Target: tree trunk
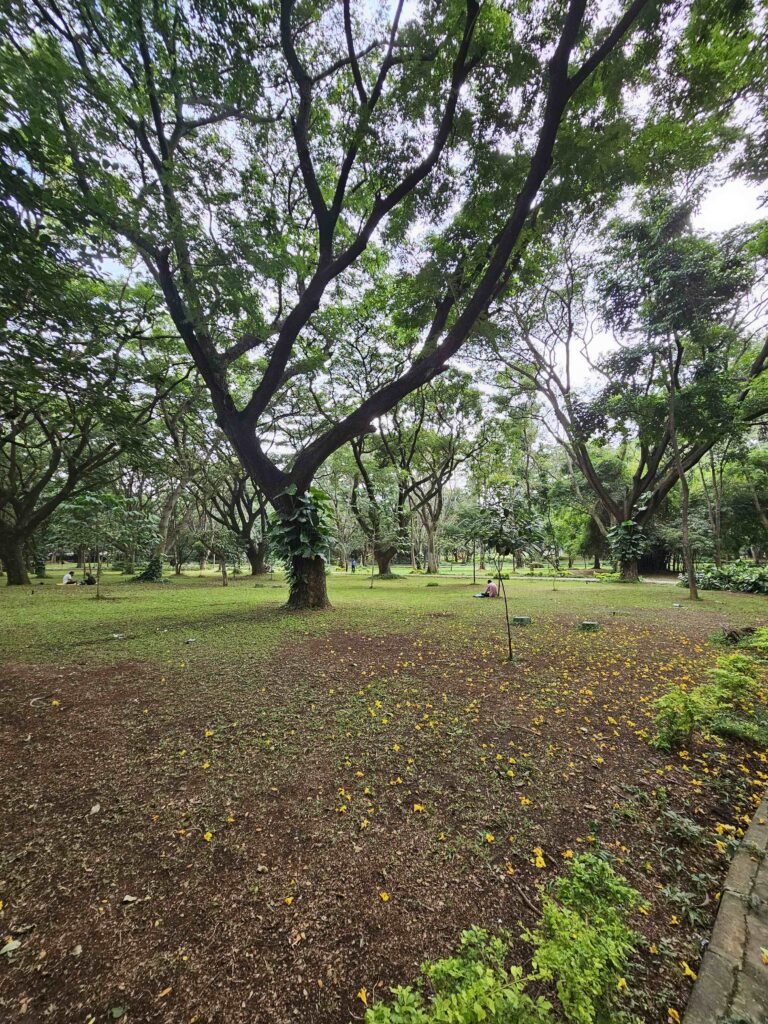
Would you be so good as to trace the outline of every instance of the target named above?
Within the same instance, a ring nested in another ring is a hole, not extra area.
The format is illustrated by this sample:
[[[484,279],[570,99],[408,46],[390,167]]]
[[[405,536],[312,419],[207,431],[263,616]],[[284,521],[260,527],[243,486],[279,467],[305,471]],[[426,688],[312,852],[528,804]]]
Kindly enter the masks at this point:
[[[381,578],[390,579],[395,578],[391,570],[391,563],[397,553],[397,548],[392,546],[385,548],[374,547],[374,557],[378,567],[378,576]]]
[[[306,610],[327,609],[331,607],[327,594],[325,567],[325,561],[319,556],[308,558],[297,556],[292,559],[292,578],[290,584],[290,592],[287,606],[288,610]]]
[[[222,587],[228,587],[228,575],[226,558],[222,557],[220,563],[220,568],[222,580]]]
[[[638,563],[636,558],[632,560],[622,560],[619,566],[621,582],[630,582],[635,583],[639,581]]]
[[[152,550],[152,554],[156,555],[163,556],[167,547],[170,522],[178,500],[185,485],[185,481],[180,480],[176,485],[172,487],[165,499],[158,522],[158,539]]]
[[[435,541],[435,530],[429,527],[426,531],[427,535],[426,556],[426,574],[439,574],[439,566],[437,556]]]
[[[26,585],[30,582],[24,556],[23,541],[18,535],[4,534],[0,539],[0,560],[3,564],[7,577],[6,584],[9,586]]]
[[[601,570],[601,562],[599,556],[595,554],[593,562],[593,570]]]
[[[693,553],[690,541],[689,522],[689,504],[690,500],[689,487],[686,475],[681,466],[679,472],[682,496],[681,509],[682,514],[681,525],[682,543],[686,574],[688,578],[689,600],[699,600]]]
[[[254,576],[263,574],[267,571],[265,563],[266,543],[263,539],[257,543],[252,540],[249,540],[246,547],[246,553],[251,569],[251,575]]]

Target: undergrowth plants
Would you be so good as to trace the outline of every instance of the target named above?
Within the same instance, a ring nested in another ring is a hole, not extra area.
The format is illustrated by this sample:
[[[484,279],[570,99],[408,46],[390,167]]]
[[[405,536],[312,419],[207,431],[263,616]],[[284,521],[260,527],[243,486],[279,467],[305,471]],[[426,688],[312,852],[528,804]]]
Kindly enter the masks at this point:
[[[422,965],[422,979],[414,986],[392,988],[393,1001],[368,1008],[365,1024],[554,1024],[563,1020],[573,1024],[632,1024],[620,1006],[621,992],[628,987],[623,976],[629,959],[640,939],[628,925],[629,914],[643,902],[640,894],[626,884],[607,861],[594,853],[574,858],[567,874],[557,879],[542,899],[542,916],[536,927],[521,936],[533,949],[530,971],[518,966],[507,966],[510,934],[493,935],[475,926],[462,934],[456,955]]]
[[[695,732],[705,731],[723,735],[729,735],[762,745],[768,745],[768,702],[765,687],[761,683],[760,659],[768,637],[768,629],[759,629],[750,643],[741,649],[752,654],[738,653],[720,657],[715,668],[709,674],[709,681],[689,690],[677,685],[657,700],[656,733],[652,741],[656,747],[667,750],[685,745],[691,741]]]

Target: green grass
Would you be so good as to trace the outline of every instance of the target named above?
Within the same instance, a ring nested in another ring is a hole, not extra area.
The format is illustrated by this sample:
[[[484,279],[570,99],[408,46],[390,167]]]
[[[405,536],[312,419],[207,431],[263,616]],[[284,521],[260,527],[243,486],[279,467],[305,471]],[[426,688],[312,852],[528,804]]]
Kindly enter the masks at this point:
[[[434,578],[406,575],[398,580],[372,583],[366,574],[331,574],[327,580],[334,611],[294,615],[282,612],[288,589],[280,573],[262,578],[234,577],[225,589],[214,572],[173,577],[162,585],[138,584],[106,571],[100,601],[95,599],[94,588],[55,586],[62,574],[60,567],[49,567],[49,580],[21,588],[0,587],[0,615],[4,624],[0,637],[0,657],[25,661],[107,661],[125,657],[162,660],[170,658],[203,659],[212,654],[228,663],[255,653],[268,654],[289,638],[320,634],[339,627],[372,633],[405,631],[415,622],[430,620],[432,633],[449,637],[458,627],[495,632],[503,626],[503,601],[474,601],[470,595],[482,588],[464,579],[441,574],[438,587],[426,587]],[[661,611],[683,624],[688,620],[741,625],[760,623],[766,617],[764,598],[716,592],[691,606],[675,588],[656,585],[599,584],[520,577],[506,582],[510,613],[535,617],[555,615],[575,625],[585,619],[607,620],[623,616],[641,622]],[[438,612],[454,617],[441,621]]]

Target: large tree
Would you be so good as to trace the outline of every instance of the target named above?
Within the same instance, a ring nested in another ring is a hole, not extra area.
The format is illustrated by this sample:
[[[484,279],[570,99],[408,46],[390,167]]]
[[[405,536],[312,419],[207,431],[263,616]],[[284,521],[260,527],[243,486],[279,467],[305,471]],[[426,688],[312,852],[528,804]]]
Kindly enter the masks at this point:
[[[140,255],[208,387],[219,422],[248,472],[286,521],[298,514],[314,474],[327,457],[418,387],[439,374],[513,280],[527,239],[567,211],[595,205],[649,165],[648,154],[672,136],[680,160],[694,151],[650,103],[641,114],[633,91],[655,65],[674,70],[680,5],[630,0],[624,8],[578,0],[540,5],[503,0],[422,0],[405,17],[403,0],[388,14],[355,13],[349,0],[325,3],[204,1],[192,7],[168,0],[149,5],[132,0],[117,7],[89,0],[15,3],[3,58],[11,146],[22,183],[42,166],[54,177],[58,211],[73,211],[87,230],[104,231]],[[396,268],[406,295],[419,274],[426,274],[409,363],[305,443],[292,459],[270,457],[263,440],[293,380],[332,356],[334,340],[317,336],[316,317],[367,272],[367,251]],[[324,566],[309,534],[292,558],[292,606],[326,605]],[[243,396],[231,373],[246,355],[258,370],[256,385]],[[707,148],[708,124],[695,123],[697,160]],[[737,27],[741,36],[752,37],[747,16]]]
[[[536,302],[509,301],[503,327],[490,343],[512,372],[537,388],[550,407],[557,437],[616,528],[614,535],[624,578],[637,578],[637,557],[642,547],[642,531],[675,486],[687,484],[687,475],[720,438],[759,418],[768,406],[764,385],[768,356],[763,305],[752,300],[759,260],[748,235],[738,231],[710,237],[692,232],[689,207],[652,197],[642,206],[637,217],[617,222],[600,241],[590,238],[592,248],[602,245],[605,256],[597,284],[587,265],[595,263],[583,240],[562,250],[558,275],[536,289]],[[591,347],[599,304],[603,321],[615,331],[615,345],[600,358],[592,358]],[[631,471],[607,478],[601,471],[600,452],[612,444]],[[591,390],[581,382],[575,368],[580,364],[591,369]],[[592,289],[598,285],[603,297],[597,304]]]
[[[136,452],[146,437],[146,428],[158,400],[170,392],[189,370],[159,326],[152,292],[144,287],[134,289],[80,275],[63,281],[57,296],[38,295],[32,286],[14,312],[0,324],[0,558],[6,570],[8,586],[28,583],[26,556],[35,533],[44,527],[58,506],[100,483],[98,476],[123,453]],[[8,289],[0,288],[0,298],[8,299]]]

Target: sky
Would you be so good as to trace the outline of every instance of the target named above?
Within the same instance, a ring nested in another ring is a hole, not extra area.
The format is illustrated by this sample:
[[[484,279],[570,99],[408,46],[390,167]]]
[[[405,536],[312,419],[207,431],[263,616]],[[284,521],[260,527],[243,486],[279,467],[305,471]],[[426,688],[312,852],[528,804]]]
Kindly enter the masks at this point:
[[[741,179],[734,178],[711,190],[693,218],[694,228],[706,231],[720,231],[727,230],[742,224],[752,223],[758,219],[768,217],[768,204],[760,208],[760,191],[758,187]]]

